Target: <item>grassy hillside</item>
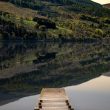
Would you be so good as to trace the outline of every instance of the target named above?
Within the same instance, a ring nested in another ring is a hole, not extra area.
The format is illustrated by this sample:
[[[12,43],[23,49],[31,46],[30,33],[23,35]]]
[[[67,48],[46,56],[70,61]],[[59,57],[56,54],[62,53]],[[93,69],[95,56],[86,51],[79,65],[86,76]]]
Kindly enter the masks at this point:
[[[0,11],[2,11],[10,13],[18,16],[19,17],[24,17],[22,18],[30,17],[34,17],[37,13],[37,11],[27,8],[24,8],[18,7],[8,2],[1,2],[0,0]]]
[[[110,37],[109,32],[110,34],[110,19],[109,21],[110,15],[110,10],[102,7],[102,6],[89,0],[85,1],[86,0],[74,0],[76,1],[71,0],[67,1],[68,0],[57,0],[53,2],[52,0],[34,0],[33,2],[29,0],[16,0],[16,2],[12,0],[9,1],[12,3],[6,2],[0,2],[0,25],[1,23],[0,39],[6,40],[19,39],[25,40],[28,39],[40,40],[65,41],[85,41],[89,42],[103,39],[108,38]]]
[[[67,10],[70,11],[74,11],[79,13],[80,12],[91,14],[97,16],[103,16],[107,15],[106,12],[108,13],[110,11],[108,11],[102,7],[102,6],[97,3],[94,2],[90,0],[33,0],[35,1],[27,0],[15,0],[17,1],[13,0],[9,0],[10,2],[18,6],[23,7],[30,8],[36,10],[40,10],[40,11],[45,9],[46,10],[51,9],[51,5],[52,7],[54,6],[58,6],[66,8],[66,12]]]

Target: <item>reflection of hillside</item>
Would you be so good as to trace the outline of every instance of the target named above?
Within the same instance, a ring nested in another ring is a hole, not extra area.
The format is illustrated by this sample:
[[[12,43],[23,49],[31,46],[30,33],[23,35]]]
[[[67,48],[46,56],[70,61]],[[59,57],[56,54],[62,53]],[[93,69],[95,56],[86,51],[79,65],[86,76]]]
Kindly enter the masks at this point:
[[[13,67],[20,67],[15,70],[19,73],[26,73],[24,74],[16,74],[12,75],[12,71],[7,73],[12,77],[10,78],[3,77],[5,78],[0,80],[0,93],[7,93],[7,95],[11,93],[13,98],[14,97],[20,97],[22,93],[22,96],[30,95],[39,91],[43,87],[61,87],[79,84],[101,75],[101,74],[110,70],[110,59],[109,61],[110,54],[109,56],[110,50],[110,46],[106,44],[76,44],[68,43],[64,44],[52,43],[35,43],[29,44],[25,43],[19,44],[20,43],[16,44],[11,43],[10,45],[6,44],[1,46],[1,50],[3,50],[0,56],[1,57],[0,64],[6,64],[7,62],[11,65],[9,69]],[[0,70],[0,72],[6,70],[7,68]],[[11,55],[14,57],[9,58],[10,56]],[[8,53],[7,56],[4,53]],[[0,73],[2,77],[3,74]],[[5,58],[2,57],[6,56]],[[44,63],[43,65],[41,64]],[[39,67],[37,66],[40,65]]]
[[[22,65],[17,65],[11,68],[6,68],[3,70],[1,70],[0,75],[1,73],[0,78],[0,79],[9,78],[18,74],[24,73],[28,73],[29,72],[38,70],[38,67],[41,66],[45,65],[45,63],[42,63],[38,64],[27,64],[23,65],[21,64]]]
[[[10,63],[14,61],[17,64],[21,63],[23,64],[28,63],[32,61],[37,59],[40,56],[44,56],[48,53],[59,52],[57,53],[61,56],[68,55],[71,57],[73,57],[78,60],[81,59],[83,59],[80,61],[86,62],[86,58],[88,60],[88,64],[92,59],[100,60],[103,56],[105,60],[110,60],[109,51],[109,45],[97,44],[71,44],[73,43],[68,44],[64,44],[42,43],[34,43],[30,44],[26,43],[8,43],[3,45],[2,45],[0,49],[0,62],[2,62],[6,63],[6,62]]]
[[[103,75],[109,77],[110,77],[110,72],[106,72],[108,73],[104,73]]]
[[[12,71],[13,71],[12,73],[16,72],[20,67],[20,72],[22,73],[26,72],[30,72],[31,71],[24,70],[25,67],[26,69],[26,66],[30,68],[29,70],[31,70],[31,68],[35,68],[33,67],[37,65],[33,65],[37,62],[41,63],[41,60],[42,62],[45,57],[45,63],[48,60],[50,60],[54,58],[55,57],[54,54],[46,52],[43,48],[45,44],[41,46],[41,48],[39,47],[39,43],[36,47],[36,44],[33,43],[33,44],[15,43],[11,43],[3,45],[2,45],[0,49],[1,53],[0,51],[0,71],[1,69],[0,73],[2,74],[3,72],[6,73]],[[23,68],[23,72],[22,69],[22,67]],[[44,58],[41,57],[43,56]]]

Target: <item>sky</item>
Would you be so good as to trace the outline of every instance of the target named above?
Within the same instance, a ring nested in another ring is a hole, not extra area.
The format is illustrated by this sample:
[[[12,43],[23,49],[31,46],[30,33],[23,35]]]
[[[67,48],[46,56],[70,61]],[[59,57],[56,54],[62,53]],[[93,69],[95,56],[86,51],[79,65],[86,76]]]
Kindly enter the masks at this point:
[[[110,3],[110,0],[92,0],[95,2],[102,4]]]

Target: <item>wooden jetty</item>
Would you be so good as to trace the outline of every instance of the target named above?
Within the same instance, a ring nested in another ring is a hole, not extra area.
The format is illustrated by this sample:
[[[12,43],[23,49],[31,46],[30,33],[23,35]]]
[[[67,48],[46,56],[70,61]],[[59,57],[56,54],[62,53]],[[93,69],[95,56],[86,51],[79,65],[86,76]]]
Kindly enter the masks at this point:
[[[39,101],[37,105],[34,110],[73,110],[75,109],[71,108],[71,106],[69,102],[68,98],[66,94],[65,89],[61,88],[45,88],[43,89],[42,90],[40,96]]]

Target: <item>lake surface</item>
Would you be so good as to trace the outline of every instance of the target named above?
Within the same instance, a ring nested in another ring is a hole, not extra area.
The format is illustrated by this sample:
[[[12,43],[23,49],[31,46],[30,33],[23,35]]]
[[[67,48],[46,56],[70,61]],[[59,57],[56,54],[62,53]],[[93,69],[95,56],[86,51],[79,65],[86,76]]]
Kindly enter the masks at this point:
[[[97,78],[96,78],[82,84],[74,86],[70,86],[65,88],[70,100],[72,107],[76,108],[74,109],[77,110],[110,110],[110,77],[106,76],[101,76]],[[0,106],[0,110],[33,110],[35,106],[38,101],[39,95],[35,95],[31,96],[19,99],[19,100]]]
[[[28,42],[24,41],[20,42],[16,42],[12,41],[14,42],[1,42],[0,45],[0,106],[1,104],[0,110],[15,110],[19,109],[28,110],[28,109],[32,110],[35,105],[37,101],[37,96],[32,96],[38,94],[39,94],[42,88],[49,87],[67,87],[66,89],[71,101],[72,105],[74,104],[76,110],[92,110],[87,107],[96,107],[106,108],[108,109],[99,109],[102,110],[108,110],[109,106],[108,102],[109,100],[110,93],[108,89],[109,83],[105,84],[108,81],[109,77],[100,76],[104,74],[102,73],[109,72],[110,70],[110,43],[97,42],[93,43],[73,43],[51,42]],[[99,86],[97,80],[102,80]],[[98,109],[93,108],[91,109],[94,110],[100,110],[97,108]],[[90,85],[88,81],[92,82]],[[107,88],[105,88],[106,86],[107,84]],[[103,107],[102,107],[102,103],[103,103]],[[99,79],[94,79],[97,78]],[[27,98],[22,98],[25,97]],[[90,102],[87,101],[89,100]]]

